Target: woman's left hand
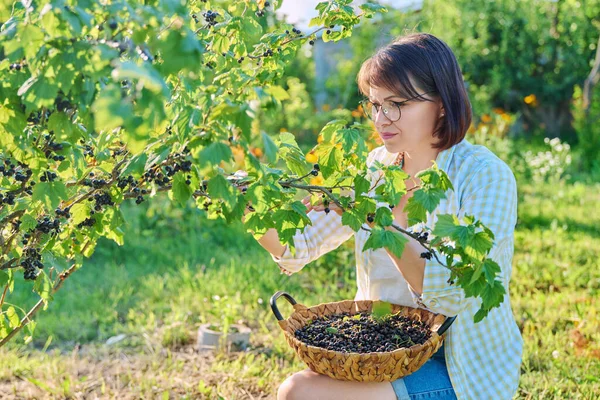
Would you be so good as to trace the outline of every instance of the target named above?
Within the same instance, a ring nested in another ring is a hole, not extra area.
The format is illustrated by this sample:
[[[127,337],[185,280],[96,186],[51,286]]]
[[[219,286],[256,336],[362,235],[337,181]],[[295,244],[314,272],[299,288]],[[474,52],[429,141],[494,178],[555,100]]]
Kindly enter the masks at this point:
[[[316,203],[312,205],[310,201],[311,195],[309,195],[302,199],[302,203],[307,207],[307,213],[312,210],[319,211],[323,211],[327,213],[326,208],[330,211],[334,211],[341,216],[344,211],[339,207],[335,203],[330,201],[326,207],[322,198]]]

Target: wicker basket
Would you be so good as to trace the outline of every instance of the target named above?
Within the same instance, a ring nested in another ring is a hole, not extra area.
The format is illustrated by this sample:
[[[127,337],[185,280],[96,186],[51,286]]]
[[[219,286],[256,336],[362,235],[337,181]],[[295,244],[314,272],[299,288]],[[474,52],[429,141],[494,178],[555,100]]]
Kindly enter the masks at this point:
[[[355,353],[339,352],[305,344],[294,336],[295,331],[303,327],[307,321],[316,317],[341,313],[348,313],[352,315],[362,312],[371,312],[372,306],[375,301],[370,300],[356,301],[349,300],[329,303],[325,303],[310,307],[299,304],[286,292],[279,291],[270,298],[270,304],[280,326],[284,332],[285,339],[303,361],[315,372],[329,376],[335,379],[348,381],[373,382],[393,381],[416,371],[441,347],[447,330],[456,317],[450,318],[421,309],[392,304],[392,312],[418,319],[425,322],[431,328],[431,336],[425,343],[406,348],[385,352]],[[288,319],[283,319],[276,305],[276,301],[281,295],[293,305],[294,311]]]

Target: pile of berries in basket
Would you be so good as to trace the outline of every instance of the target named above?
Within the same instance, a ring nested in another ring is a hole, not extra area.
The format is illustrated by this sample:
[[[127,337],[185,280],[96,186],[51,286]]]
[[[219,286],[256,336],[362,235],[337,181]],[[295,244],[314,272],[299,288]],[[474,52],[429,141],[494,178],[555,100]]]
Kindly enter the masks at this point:
[[[386,315],[378,318],[367,312],[351,315],[347,313],[330,315],[325,317],[316,317],[301,328],[295,331],[296,338],[306,344],[335,351],[361,353],[393,351],[402,348],[406,348],[426,342],[431,336],[430,327],[423,322],[404,316],[399,313]]]

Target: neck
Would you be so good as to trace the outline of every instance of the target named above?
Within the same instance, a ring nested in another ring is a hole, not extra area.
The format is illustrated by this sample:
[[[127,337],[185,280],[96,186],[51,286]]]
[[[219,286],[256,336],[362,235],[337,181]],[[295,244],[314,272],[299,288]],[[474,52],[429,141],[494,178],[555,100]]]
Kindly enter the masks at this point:
[[[413,177],[419,172],[429,168],[433,165],[433,161],[435,161],[439,153],[438,149],[429,148],[425,151],[419,152],[418,153],[413,151],[405,153],[404,160],[404,165],[403,170],[411,176]]]

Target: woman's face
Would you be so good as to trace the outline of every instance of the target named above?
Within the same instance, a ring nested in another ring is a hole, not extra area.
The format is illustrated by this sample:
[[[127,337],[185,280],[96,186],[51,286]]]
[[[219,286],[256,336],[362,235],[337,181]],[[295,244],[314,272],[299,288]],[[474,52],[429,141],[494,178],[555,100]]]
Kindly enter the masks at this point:
[[[401,104],[401,118],[393,123],[387,119],[380,107],[378,113],[372,117],[375,127],[381,137],[388,152],[393,153],[404,151],[408,153],[418,154],[430,150],[437,139],[432,136],[443,111],[443,107],[439,101],[432,102],[415,99]],[[385,99],[397,102],[408,100],[384,88],[371,87],[369,98],[373,103],[382,104]],[[421,97],[435,100],[431,94],[426,94]],[[394,135],[386,138],[386,133]],[[419,89],[418,94],[426,92]]]

